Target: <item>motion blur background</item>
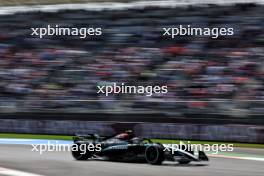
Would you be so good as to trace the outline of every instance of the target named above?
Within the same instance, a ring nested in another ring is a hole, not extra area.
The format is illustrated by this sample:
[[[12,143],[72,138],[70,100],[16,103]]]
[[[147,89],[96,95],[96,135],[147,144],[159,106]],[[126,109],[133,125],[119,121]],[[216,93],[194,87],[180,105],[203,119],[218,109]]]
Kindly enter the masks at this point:
[[[191,1],[173,1],[179,4],[171,6],[169,2],[160,2],[160,6],[150,6],[126,8],[112,6],[116,9],[76,10],[65,9],[48,12],[49,9],[31,12],[20,12],[13,14],[14,10],[7,11],[7,5],[49,3],[49,1],[10,1],[0,0],[2,4],[0,22],[0,107],[1,117],[0,132],[50,133],[71,134],[77,131],[84,131],[92,126],[88,122],[86,127],[82,121],[115,121],[126,122],[123,127],[112,125],[109,130],[99,124],[92,127],[89,132],[95,130],[106,133],[128,128],[135,128],[135,125],[128,122],[158,122],[147,134],[156,137],[168,137],[169,133],[174,134],[177,127],[173,126],[167,131],[168,123],[161,129],[161,122],[166,122],[171,124],[189,124],[191,129],[195,124],[212,125],[223,125],[214,131],[216,135],[229,124],[237,126],[237,130],[232,126],[219,138],[212,136],[206,138],[223,140],[250,141],[248,137],[254,138],[251,142],[263,143],[263,138],[264,90],[264,18],[263,13],[264,7],[261,3],[227,4],[223,1],[216,1],[209,4],[196,4]],[[106,97],[97,93],[96,86],[112,84],[115,82],[136,85],[168,85],[168,91],[166,95],[155,94],[151,97],[140,95],[113,95]],[[234,27],[234,36],[222,37],[215,39],[205,36],[183,36],[172,39],[164,38],[162,28],[180,25],[190,24],[197,27]],[[102,27],[104,35],[83,39],[75,36],[48,36],[41,39],[31,36],[31,27],[45,27],[49,24],[70,27]],[[213,133],[207,127],[196,126],[195,131],[187,136],[170,136],[173,137],[202,139],[201,129],[206,128],[205,132],[208,136]],[[232,139],[226,139],[226,134],[234,134]],[[141,134],[146,128],[142,127],[137,132]],[[76,121],[81,120],[79,125],[68,122]],[[59,129],[58,124],[62,119],[64,123]],[[59,120],[55,125],[53,120]],[[234,135],[243,135],[238,137]]]

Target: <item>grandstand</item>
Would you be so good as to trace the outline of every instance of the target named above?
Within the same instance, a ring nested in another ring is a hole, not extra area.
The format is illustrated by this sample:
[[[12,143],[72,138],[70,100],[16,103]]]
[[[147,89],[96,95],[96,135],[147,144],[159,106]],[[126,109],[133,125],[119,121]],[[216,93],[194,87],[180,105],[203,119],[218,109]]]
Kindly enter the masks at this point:
[[[131,110],[135,109],[184,112],[195,111],[205,113],[215,112],[222,113],[228,113],[238,110],[244,114],[256,114],[263,113],[263,40],[263,5],[252,5],[219,6],[215,5],[180,7],[175,8],[157,7],[112,11],[114,10],[104,10],[95,12],[79,10],[62,10],[53,13],[45,12],[20,13],[16,15],[0,15],[0,54],[2,59],[0,63],[1,71],[1,104],[5,111],[32,111],[76,109],[82,112],[97,109],[122,109]],[[212,39],[207,37],[181,37],[169,40],[162,37],[161,32],[162,27],[172,25],[178,25],[182,23],[212,26],[226,25],[236,28],[235,35],[229,38]],[[104,30],[104,35],[80,41],[77,37],[47,37],[42,40],[30,36],[29,26],[34,27],[47,25],[48,24],[60,24],[66,26],[101,26]],[[145,85],[164,84],[169,85],[169,93],[164,96],[157,95],[150,97],[140,95],[103,97],[95,93],[97,84],[108,84],[112,82],[124,82],[128,84],[136,83]]]

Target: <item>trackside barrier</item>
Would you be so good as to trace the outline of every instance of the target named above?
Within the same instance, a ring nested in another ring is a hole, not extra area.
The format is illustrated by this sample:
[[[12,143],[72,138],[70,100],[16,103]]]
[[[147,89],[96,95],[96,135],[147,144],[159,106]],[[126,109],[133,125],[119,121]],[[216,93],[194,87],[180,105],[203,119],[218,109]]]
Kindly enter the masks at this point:
[[[264,143],[264,126],[248,125],[219,125],[197,124],[188,124],[166,123],[147,123],[109,122],[82,121],[72,120],[31,120],[23,119],[25,120],[11,119],[0,119],[0,133],[21,133],[44,134],[61,134],[65,135],[82,134],[95,133],[99,134],[103,136],[109,136],[127,129],[133,129],[138,136],[153,138],[179,139],[190,140],[205,140],[226,141],[241,142],[260,143]]]
[[[136,126],[136,131],[140,131],[143,136],[151,138],[160,138],[177,139],[181,139],[190,140],[188,139],[197,140],[207,140],[224,141],[243,142],[260,143],[264,143],[264,138],[263,134],[264,130],[264,126],[239,125],[212,125],[190,124],[160,124],[149,123],[145,124],[140,124]]]

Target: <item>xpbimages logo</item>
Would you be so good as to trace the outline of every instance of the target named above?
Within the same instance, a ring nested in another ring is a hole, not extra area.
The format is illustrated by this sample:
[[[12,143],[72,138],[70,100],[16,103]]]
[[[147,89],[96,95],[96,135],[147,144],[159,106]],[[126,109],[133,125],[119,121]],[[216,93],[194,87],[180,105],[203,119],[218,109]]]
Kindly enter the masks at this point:
[[[40,38],[42,38],[45,36],[78,36],[82,39],[87,38],[87,36],[98,36],[102,35],[102,28],[91,28],[93,27],[88,28],[84,27],[80,28],[72,27],[60,27],[57,25],[56,24],[53,28],[51,25],[47,25],[47,27],[35,28],[31,28],[32,31],[31,36],[36,36]]]
[[[219,143],[213,144],[191,144],[191,143],[189,140],[187,143],[182,141],[180,141],[179,144],[163,144],[164,148],[164,152],[165,151],[169,152],[173,154],[178,151],[180,150],[187,151],[193,151],[193,152],[197,151],[212,152],[213,154],[217,154],[220,152],[232,152],[234,149],[234,145],[232,144],[217,144]]]
[[[47,144],[31,144],[32,148],[31,151],[33,152],[37,152],[42,155],[45,152],[55,152],[68,151],[66,152],[73,151],[80,151],[81,154],[84,154],[89,151],[96,152],[98,152],[102,150],[101,144],[91,144],[93,143],[85,144],[62,144],[58,143],[58,141],[51,143],[49,140]]]
[[[190,25],[180,25],[176,27],[163,28],[163,36],[167,36],[173,39],[174,38],[177,36],[208,36],[214,39],[218,38],[220,36],[233,36],[234,34],[234,29],[230,27],[217,27],[213,28],[205,27],[206,28],[198,27],[194,27]]]
[[[108,96],[111,94],[142,94],[147,96],[151,96],[154,94],[164,94],[168,93],[168,87],[166,86],[139,86],[125,85],[125,83],[120,84],[122,85],[118,85],[115,83],[112,85],[98,85],[97,88],[97,94],[105,94],[103,95]]]

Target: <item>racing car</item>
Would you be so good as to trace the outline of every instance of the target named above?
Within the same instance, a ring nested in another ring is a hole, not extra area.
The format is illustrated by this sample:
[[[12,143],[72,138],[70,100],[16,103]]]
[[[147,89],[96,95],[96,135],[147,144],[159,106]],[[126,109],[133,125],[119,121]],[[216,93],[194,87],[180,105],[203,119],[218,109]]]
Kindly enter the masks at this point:
[[[175,150],[171,148],[167,147],[160,143],[156,143],[151,141],[151,139],[145,138],[135,137],[128,139],[120,138],[121,134],[109,137],[101,137],[95,134],[90,134],[88,135],[77,135],[73,137],[74,145],[75,148],[72,147],[72,156],[77,160],[83,160],[98,159],[111,161],[126,162],[142,162],[151,164],[156,165],[160,165],[164,160],[177,162],[180,164],[187,164],[193,161],[208,161],[208,157],[206,155],[203,151],[199,151]],[[94,150],[88,150],[89,145],[98,147]],[[85,151],[82,150],[85,149]]]

